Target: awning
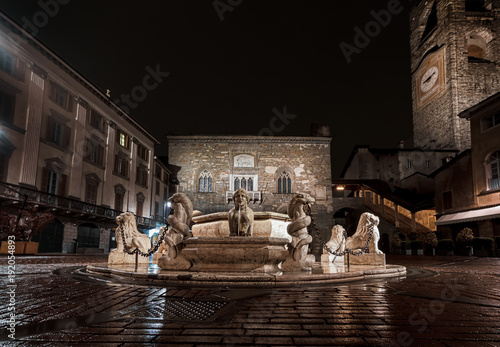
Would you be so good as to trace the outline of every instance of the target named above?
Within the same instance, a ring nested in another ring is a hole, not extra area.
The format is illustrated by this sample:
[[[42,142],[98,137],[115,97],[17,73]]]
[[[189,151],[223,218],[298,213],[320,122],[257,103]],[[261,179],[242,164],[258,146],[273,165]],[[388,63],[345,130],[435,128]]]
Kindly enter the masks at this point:
[[[439,217],[435,223],[437,225],[442,225],[458,223],[462,223],[470,221],[490,219],[496,218],[500,218],[500,206],[492,207],[474,210],[449,214]]]

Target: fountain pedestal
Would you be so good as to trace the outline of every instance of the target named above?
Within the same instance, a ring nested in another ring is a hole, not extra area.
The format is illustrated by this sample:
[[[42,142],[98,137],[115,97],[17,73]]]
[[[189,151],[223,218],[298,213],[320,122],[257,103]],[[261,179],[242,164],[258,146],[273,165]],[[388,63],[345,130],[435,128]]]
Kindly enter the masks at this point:
[[[190,238],[185,240],[185,247],[182,251],[182,255],[193,264],[190,271],[231,272],[258,272],[275,273],[280,271],[278,264],[284,261],[289,253],[285,247],[288,243],[288,239],[269,237],[198,237],[196,238]]]

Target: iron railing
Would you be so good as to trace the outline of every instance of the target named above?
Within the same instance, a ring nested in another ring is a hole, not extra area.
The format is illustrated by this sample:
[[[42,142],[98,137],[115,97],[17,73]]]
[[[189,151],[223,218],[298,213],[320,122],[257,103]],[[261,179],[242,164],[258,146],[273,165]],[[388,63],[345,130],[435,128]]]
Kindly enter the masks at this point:
[[[67,211],[78,212],[94,216],[102,217],[113,220],[123,212],[116,210],[110,208],[85,202],[78,200],[43,192],[33,189],[3,182],[0,182],[0,197],[6,198],[12,200],[23,201],[26,195],[27,197],[26,203],[32,203],[50,207],[59,208],[63,209]],[[137,225],[145,227],[156,227],[156,221],[152,219],[144,217],[136,216]]]

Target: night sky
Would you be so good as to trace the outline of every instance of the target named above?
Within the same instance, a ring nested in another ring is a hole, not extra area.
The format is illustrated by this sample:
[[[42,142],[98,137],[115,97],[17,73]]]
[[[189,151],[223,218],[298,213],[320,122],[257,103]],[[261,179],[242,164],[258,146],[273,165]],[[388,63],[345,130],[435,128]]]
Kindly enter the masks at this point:
[[[334,177],[338,176],[355,144],[369,144],[374,147],[394,147],[401,139],[411,146],[412,136],[408,2],[401,1],[402,12],[392,15],[387,24],[371,37],[364,47],[349,56],[350,64],[340,49],[341,42],[354,47],[355,26],[365,32],[365,26],[374,19],[372,11],[379,12],[398,0],[301,0],[266,1],[248,0],[216,0],[134,1],[60,0],[64,5],[59,4],[45,25],[37,28],[36,37],[103,91],[111,89],[111,98],[119,101],[122,94],[129,94],[153,70],[161,71],[160,82],[150,89],[142,101],[133,104],[129,113],[162,142],[166,142],[164,134],[240,134],[257,135],[270,126],[274,108],[292,115],[284,127],[277,121],[276,136],[309,136],[311,123],[330,125],[332,133],[332,162]],[[1,0],[0,9],[20,24],[40,20],[39,11],[43,11],[37,1]],[[167,154],[165,145],[161,145],[159,154]],[[52,4],[57,0],[41,0]]]

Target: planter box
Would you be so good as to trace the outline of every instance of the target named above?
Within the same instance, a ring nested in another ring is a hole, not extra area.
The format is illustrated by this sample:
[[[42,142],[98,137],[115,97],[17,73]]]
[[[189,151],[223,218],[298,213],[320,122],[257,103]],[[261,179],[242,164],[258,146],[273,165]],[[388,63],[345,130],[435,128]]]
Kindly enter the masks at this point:
[[[24,254],[35,254],[38,252],[39,242],[27,242],[24,244],[26,244],[24,252]]]
[[[16,241],[15,244],[15,255],[24,254],[36,254],[38,250],[39,243],[37,242],[32,242]],[[8,241],[3,241],[2,240],[0,253],[5,254],[9,253],[8,252]]]

